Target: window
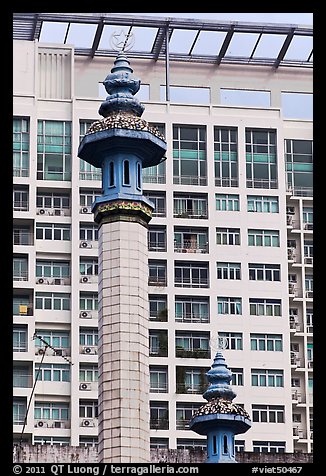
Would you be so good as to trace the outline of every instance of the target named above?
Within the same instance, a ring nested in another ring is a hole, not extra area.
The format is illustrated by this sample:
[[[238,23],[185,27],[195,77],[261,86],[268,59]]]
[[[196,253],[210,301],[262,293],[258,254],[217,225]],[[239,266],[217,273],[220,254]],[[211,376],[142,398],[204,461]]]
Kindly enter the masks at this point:
[[[166,251],[166,227],[152,226],[150,226],[148,232],[148,247],[149,251],[162,251],[160,252]]]
[[[31,388],[33,384],[33,379],[31,371],[31,367],[27,365],[20,365],[22,364],[15,365],[14,363],[13,370],[13,387],[18,388]]]
[[[13,177],[29,177],[29,155],[30,147],[29,143],[30,139],[29,118],[21,118],[15,117],[13,120]]]
[[[167,303],[167,296],[165,295],[149,295],[149,319],[152,320],[162,321],[166,322],[168,318]]]
[[[13,190],[13,210],[16,211],[28,211],[29,209],[29,192],[28,188],[22,186],[20,187],[15,186]]]
[[[27,326],[14,326],[13,329],[13,352],[27,352],[28,348],[27,345]]]
[[[65,281],[70,278],[70,261],[54,261],[36,260],[36,277],[49,278],[59,278],[58,284],[64,284],[62,283],[68,284],[68,281]],[[54,280],[53,284],[56,284],[56,281]],[[64,281],[61,281],[62,278]]]
[[[102,178],[102,170],[99,168],[97,168],[85,161],[81,159],[80,160],[80,169],[79,176],[80,180],[101,180]],[[82,120],[84,121],[80,121],[80,135],[79,139],[81,143],[81,141],[89,128],[94,121],[92,120]]]
[[[272,130],[256,129],[246,129],[246,167],[247,187],[253,188],[275,189],[278,187],[277,176],[277,165],[276,142],[276,131]]]
[[[79,198],[80,196],[80,206],[84,208],[85,207],[90,208],[95,200],[97,198],[101,196],[100,191],[94,190],[82,190],[81,188]]]
[[[208,253],[208,233],[207,228],[193,228],[175,227],[174,232],[174,251],[177,252],[200,253]]]
[[[70,294],[66,293],[41,292],[40,292],[35,292],[35,308],[45,310],[70,310]]]
[[[141,163],[137,162],[137,182],[136,180],[138,190],[141,190],[142,188],[142,167]]]
[[[231,384],[237,386],[242,386],[244,385],[244,381],[243,368],[231,368],[232,376],[232,380]]]
[[[46,363],[48,364],[42,364],[35,369],[35,380],[38,375],[38,380],[42,381],[51,382],[70,382],[70,368],[68,364],[52,364]]]
[[[236,128],[214,127],[214,155],[215,177],[215,186],[234,187],[238,187],[238,157],[237,130]]]
[[[251,350],[266,351],[283,351],[283,343],[281,334],[250,334],[251,344]]]
[[[286,446],[285,442],[275,441],[253,441],[253,452],[270,453],[284,453],[285,451]]]
[[[97,400],[80,400],[79,405],[79,417],[82,418],[98,418],[98,404]]]
[[[14,225],[13,228],[13,244],[16,245],[32,245],[33,243],[33,235],[30,227],[28,226],[18,225]]]
[[[65,240],[67,241],[71,239],[71,224],[63,224],[41,223],[36,223],[36,239],[47,240],[56,240],[58,241]]]
[[[144,192],[144,196],[148,198],[154,205],[153,217],[165,217],[166,215],[166,200],[165,193],[161,193],[153,191],[147,191],[149,192]]]
[[[311,296],[307,294],[308,292],[311,293],[313,292],[313,275],[311,274],[307,274],[306,272],[305,277],[305,287],[307,297],[311,297]]]
[[[37,420],[69,420],[69,403],[65,403],[61,402],[60,403],[46,402],[39,402],[35,401],[34,408],[34,418]]]
[[[151,330],[150,328],[149,333],[149,355],[155,357],[167,357],[168,355],[168,335],[166,330]]]
[[[80,257],[80,275],[85,276],[98,276],[98,258],[90,258]]]
[[[71,122],[57,121],[51,121],[39,120],[38,123],[37,150],[37,180],[54,180],[58,181],[65,180],[71,180]]]
[[[218,336],[225,339],[226,341],[227,346],[226,348],[230,350],[243,350],[243,337],[242,333],[226,332],[218,332]]]
[[[82,382],[97,382],[98,380],[98,366],[93,364],[89,364],[81,363],[79,365],[79,381]]]
[[[177,449],[183,450],[185,449],[189,450],[198,449],[204,451],[206,451],[207,447],[206,439],[193,439],[177,438]]]
[[[91,241],[98,241],[98,226],[96,225],[89,225],[84,223],[80,223],[80,237],[79,235],[80,240]]]
[[[110,161],[109,166],[109,187],[114,187],[115,185],[115,179],[114,166],[114,162],[112,161]]]
[[[218,245],[240,245],[240,229],[238,228],[216,228],[216,241]]]
[[[216,210],[221,211],[238,211],[240,210],[239,199],[239,195],[231,194],[215,194],[216,204]]]
[[[198,185],[207,185],[206,143],[206,131],[204,126],[183,126],[173,125],[173,184]]]
[[[303,140],[285,139],[285,159],[286,163],[287,185],[295,190],[306,191],[313,188],[313,142],[309,140]]]
[[[271,106],[270,101],[271,101],[270,96],[271,95],[270,91],[251,90],[237,89],[230,89],[220,88],[221,100],[221,104],[225,105],[238,106],[244,106],[269,108]]]
[[[217,279],[223,279],[240,280],[241,278],[241,263],[223,262],[217,262]]]
[[[87,328],[80,328],[80,337],[79,342],[81,346],[97,346],[98,344],[98,331],[97,329]]]
[[[248,245],[251,246],[280,247],[279,230],[264,230],[252,229],[248,229]]]
[[[279,204],[278,197],[274,196],[265,196],[251,195],[247,195],[247,212],[272,213],[279,213]]]
[[[20,294],[22,295],[17,295],[13,296],[13,315],[19,315],[26,316],[34,314],[33,313],[32,298],[27,295]]]
[[[49,436],[34,436],[34,445],[41,445],[48,444],[52,446],[54,445],[65,446],[69,446],[70,444],[70,439],[69,437]]]
[[[153,393],[167,393],[168,391],[168,368],[164,366],[150,366],[150,392]]]
[[[14,255],[13,258],[13,280],[16,281],[28,281],[28,255]]]
[[[169,413],[168,402],[160,401],[154,402],[156,401],[150,401],[150,429],[154,429],[167,430],[169,429]]]
[[[282,110],[283,117],[287,119],[294,119],[313,120],[313,93],[287,92],[281,92]]]
[[[307,343],[307,353],[308,367],[312,368],[313,358],[313,344],[311,343]]]
[[[80,436],[79,439],[79,446],[88,447],[97,447],[98,443],[98,437],[84,436]]]
[[[13,424],[16,425],[23,425],[24,423],[26,412],[27,407],[26,406],[26,398],[24,398],[14,397],[13,402]]]
[[[181,195],[175,194],[174,197],[174,217],[181,218],[208,218],[208,204],[206,195],[197,195],[179,194]]]
[[[218,315],[223,315],[227,314],[240,315],[242,314],[242,299],[240,298],[226,297],[217,297],[217,311]]]
[[[274,370],[256,369],[251,369],[251,386],[274,387],[284,387],[284,381],[283,370]]]
[[[69,331],[58,331],[54,330],[52,331],[45,330],[41,330],[35,329],[35,333],[38,337],[35,338],[35,347],[40,348],[44,348],[45,346],[44,342],[38,338],[40,337],[44,340],[50,345],[56,349],[70,349],[70,335]]]
[[[193,413],[203,404],[199,403],[187,403],[177,402],[176,405],[176,429],[179,430],[189,429],[189,422],[192,418]]]
[[[277,317],[281,316],[281,300],[275,299],[263,299],[249,298],[250,315],[261,316],[277,316]]]
[[[168,449],[169,447],[169,439],[167,438],[150,438],[150,448],[153,449]]]
[[[130,185],[130,167],[129,160],[124,160],[123,163],[123,185],[128,186]]]
[[[210,88],[206,87],[198,87],[176,86],[169,86],[170,100],[172,102],[178,103],[195,104],[210,104]],[[160,89],[160,101],[166,101],[166,86],[161,84]]]
[[[208,279],[209,272],[208,267],[208,263],[203,262],[199,263],[199,262],[194,263],[188,262],[180,262],[176,261],[175,264],[174,274],[175,278],[175,287],[209,287],[209,277]]]
[[[97,311],[98,309],[98,293],[94,292],[92,293],[80,292],[80,310],[93,311]]]
[[[189,394],[203,394],[208,386],[208,382],[206,377],[206,373],[210,368],[193,368],[181,366],[176,368],[176,393]]]
[[[175,341],[176,351],[176,357],[210,358],[209,339],[209,333],[205,332],[186,332],[176,331]]]
[[[166,286],[167,284],[166,274],[167,274],[166,266],[166,262],[162,261],[159,261],[149,260],[149,285],[156,286]]]
[[[209,314],[209,298],[201,297],[197,297],[175,296],[175,321],[180,322],[209,322],[210,317]]]
[[[313,258],[313,241],[309,240],[304,240],[304,257],[307,258]]]
[[[249,272],[249,280],[266,281],[280,281],[280,265],[266,264],[250,263],[248,264]]]
[[[64,212],[70,210],[70,198],[69,194],[61,194],[56,192],[50,193],[37,192],[36,203],[36,207],[40,209],[54,209],[54,214],[57,214],[56,211],[63,211],[65,215],[66,213]]]
[[[245,451],[245,441],[243,440],[235,440],[235,451],[239,453]]]

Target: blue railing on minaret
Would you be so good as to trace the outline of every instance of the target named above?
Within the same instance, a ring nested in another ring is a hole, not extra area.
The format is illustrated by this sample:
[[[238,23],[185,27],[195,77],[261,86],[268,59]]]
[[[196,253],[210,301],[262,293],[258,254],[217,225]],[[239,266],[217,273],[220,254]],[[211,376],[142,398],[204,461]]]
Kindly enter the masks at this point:
[[[201,407],[195,412],[191,421],[190,420],[189,428],[202,435],[207,435],[207,463],[236,463],[234,435],[245,432],[250,428],[251,424],[250,418],[247,412],[239,405],[232,402],[236,395],[231,386],[232,374],[228,368],[222,353],[217,351],[211,368],[206,374],[210,384],[203,396],[208,402]]]

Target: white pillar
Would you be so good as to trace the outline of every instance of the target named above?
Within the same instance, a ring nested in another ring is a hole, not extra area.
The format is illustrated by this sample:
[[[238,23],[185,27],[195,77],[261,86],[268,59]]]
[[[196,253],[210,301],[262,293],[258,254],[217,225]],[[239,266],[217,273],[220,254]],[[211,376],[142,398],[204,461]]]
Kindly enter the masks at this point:
[[[150,463],[149,434],[149,398],[148,299],[148,263],[147,230],[146,225],[136,218],[129,221],[111,221],[104,218],[99,227],[99,462],[112,463]]]

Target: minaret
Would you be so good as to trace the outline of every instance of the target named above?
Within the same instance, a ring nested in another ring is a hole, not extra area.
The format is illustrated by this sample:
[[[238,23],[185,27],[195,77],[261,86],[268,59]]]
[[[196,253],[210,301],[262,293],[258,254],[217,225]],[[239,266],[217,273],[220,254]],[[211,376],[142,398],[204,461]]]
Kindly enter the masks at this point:
[[[195,412],[191,421],[190,420],[189,428],[202,435],[207,435],[207,463],[236,463],[235,456],[235,450],[234,435],[246,432],[251,426],[250,418],[247,412],[240,406],[231,402],[236,395],[229,384],[232,378],[232,374],[226,365],[225,360],[221,352],[217,350],[211,369],[206,373],[210,385],[203,395],[208,402],[201,407]]]
[[[158,165],[166,152],[166,141],[159,131],[140,118],[145,108],[134,96],[140,88],[140,80],[134,77],[127,57],[122,52],[117,55],[113,68],[103,83],[109,95],[99,108],[99,112],[104,118],[93,123],[79,145],[78,156],[94,166],[102,169],[102,196],[96,199],[91,208],[99,228],[99,461],[119,463],[150,463],[149,434],[149,391],[148,308],[148,267],[147,230],[154,206],[142,193],[142,168]]]

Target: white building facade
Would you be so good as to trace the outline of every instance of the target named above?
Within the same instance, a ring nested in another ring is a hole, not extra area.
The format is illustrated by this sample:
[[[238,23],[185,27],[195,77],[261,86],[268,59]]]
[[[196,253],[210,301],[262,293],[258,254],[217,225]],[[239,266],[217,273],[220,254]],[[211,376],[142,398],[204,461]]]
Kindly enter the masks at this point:
[[[143,171],[143,188],[156,207],[148,232],[149,268],[148,280],[149,286],[150,425],[151,447],[182,448],[205,446],[205,440],[187,428],[192,412],[203,404],[202,394],[206,386],[205,373],[211,365],[217,336],[226,338],[229,347],[223,353],[233,373],[233,388],[237,394],[235,402],[244,404],[252,419],[252,428],[236,440],[237,450],[274,452],[313,451],[312,402],[313,364],[313,276],[312,118],[306,115],[312,92],[312,69],[301,67],[235,64],[171,61],[169,67],[170,101],[166,100],[166,67],[163,60],[152,62],[145,58],[132,57],[131,65],[142,84],[140,100],[145,106],[144,118],[162,131],[168,144],[166,163]],[[101,195],[101,172],[77,158],[77,151],[80,141],[90,124],[99,118],[97,110],[103,100],[101,83],[111,69],[114,57],[80,55],[74,46],[16,39],[14,43],[14,116],[13,239],[14,439],[36,444],[97,445],[98,357],[98,234],[90,207],[96,196]],[[289,96],[295,99],[295,112],[288,103]],[[300,100],[307,101],[302,114]],[[33,383],[37,377],[36,386],[31,398]]]

